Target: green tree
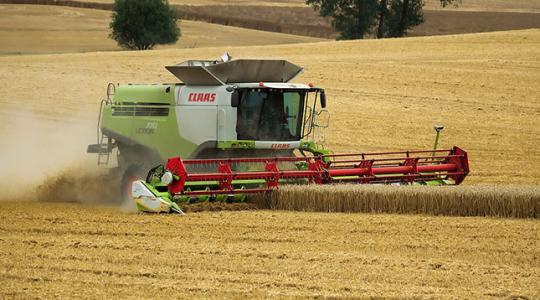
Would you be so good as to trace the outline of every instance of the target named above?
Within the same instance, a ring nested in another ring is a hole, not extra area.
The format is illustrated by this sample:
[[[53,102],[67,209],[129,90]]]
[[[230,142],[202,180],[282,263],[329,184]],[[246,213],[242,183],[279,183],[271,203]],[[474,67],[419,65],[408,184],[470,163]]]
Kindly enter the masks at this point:
[[[176,42],[181,34],[177,24],[178,17],[175,11],[171,9],[167,0],[115,0],[115,5],[110,26],[112,30],[110,37],[117,41],[118,45],[124,48],[143,50],[151,49],[158,44],[171,44]]]
[[[405,36],[408,30],[424,22],[423,13],[424,0],[306,0],[306,4],[310,5],[318,12],[320,16],[331,18],[331,23],[335,30],[340,33],[339,39],[360,39],[369,34],[377,36],[377,38],[392,37],[400,37]],[[441,5],[445,7],[452,4],[457,5],[462,0],[440,0]]]
[[[463,1],[461,0],[440,0],[442,6],[445,7],[452,4],[455,6],[457,6]]]
[[[405,35],[409,29],[421,24],[424,20],[423,15],[423,0],[391,0],[387,15],[388,14],[383,23],[378,23],[380,33],[382,30],[382,36],[378,34],[378,38],[385,37],[401,37]]]
[[[360,39],[364,38],[365,34],[369,32],[372,27],[377,11],[378,0],[307,0],[306,4],[310,5],[323,17],[331,17],[331,24],[340,34],[339,39]]]
[[[386,18],[390,10],[389,9],[388,4],[388,0],[381,0],[379,3],[377,11],[377,19],[378,17],[377,24],[378,22],[377,31],[377,38],[383,38],[385,34],[385,28],[384,24],[388,23],[387,22]]]

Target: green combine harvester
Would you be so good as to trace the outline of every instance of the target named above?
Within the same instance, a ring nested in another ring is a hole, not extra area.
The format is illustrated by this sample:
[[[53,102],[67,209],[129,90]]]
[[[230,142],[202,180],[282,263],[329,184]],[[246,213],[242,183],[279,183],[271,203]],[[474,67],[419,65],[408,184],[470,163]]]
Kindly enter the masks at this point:
[[[180,206],[186,203],[205,201],[244,201],[247,194],[272,191],[282,184],[330,184],[334,183],[447,185],[461,183],[469,171],[466,152],[457,147],[447,150],[430,150],[377,153],[333,154],[324,147],[325,131],[329,124],[330,115],[326,108],[326,95],[323,88],[290,82],[304,70],[300,67],[285,60],[233,60],[226,54],[218,61],[193,60],[165,67],[183,83],[108,85],[107,99],[102,101],[98,126],[98,143],[88,146],[88,153],[98,153],[98,165],[111,165],[122,174],[121,188],[125,197],[133,198],[139,210],[150,212],[182,212]],[[116,154],[116,164],[111,158],[112,153]],[[442,128],[436,128],[438,134]]]

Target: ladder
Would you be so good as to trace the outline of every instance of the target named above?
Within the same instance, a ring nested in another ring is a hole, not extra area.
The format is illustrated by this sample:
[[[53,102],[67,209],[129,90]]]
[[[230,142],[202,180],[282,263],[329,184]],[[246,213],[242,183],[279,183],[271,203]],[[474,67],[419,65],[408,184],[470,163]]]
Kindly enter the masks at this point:
[[[110,160],[110,156],[113,148],[113,143],[112,139],[108,136],[104,135],[101,131],[101,124],[102,120],[103,106],[110,104],[115,93],[115,84],[109,83],[107,87],[107,99],[103,99],[100,104],[100,108],[99,113],[97,125],[97,145],[94,145],[97,147],[97,151],[95,151],[98,155],[97,164],[98,166],[103,165],[108,165]]]
[[[103,165],[107,165],[109,164],[110,156],[112,148],[112,139],[105,135],[97,133],[100,135],[98,155],[97,166]]]

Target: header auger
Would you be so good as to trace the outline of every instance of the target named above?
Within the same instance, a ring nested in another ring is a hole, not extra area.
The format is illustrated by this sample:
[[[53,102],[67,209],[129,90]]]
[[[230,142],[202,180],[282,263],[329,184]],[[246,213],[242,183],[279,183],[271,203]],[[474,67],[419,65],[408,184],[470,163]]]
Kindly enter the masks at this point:
[[[447,150],[436,150],[441,126],[436,126],[437,135],[434,150],[377,153],[333,154],[324,148],[325,130],[329,125],[330,115],[326,109],[327,97],[324,89],[310,84],[290,83],[293,79],[303,71],[301,67],[284,60],[231,59],[225,54],[220,61],[191,60],[165,68],[184,83],[108,85],[107,99],[103,100],[98,123],[98,144],[88,146],[88,152],[98,153],[98,164],[107,165],[111,163],[110,154],[116,151],[117,163],[114,174],[122,174],[122,194],[134,199],[139,210],[154,212],[182,211],[178,205],[195,201],[244,201],[247,194],[269,192],[284,184],[327,184],[346,183],[369,184],[412,184],[439,185],[460,184],[469,172],[466,152],[457,147]],[[136,180],[146,175],[146,180]]]

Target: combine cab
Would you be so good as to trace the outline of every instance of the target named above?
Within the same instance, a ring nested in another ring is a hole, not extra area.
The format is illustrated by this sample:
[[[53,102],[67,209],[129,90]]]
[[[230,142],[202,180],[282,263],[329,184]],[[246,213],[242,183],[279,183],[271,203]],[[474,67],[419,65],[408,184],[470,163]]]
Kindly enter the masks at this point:
[[[133,198],[140,210],[158,212],[181,211],[179,204],[197,201],[243,201],[246,194],[271,191],[282,184],[327,184],[349,182],[364,184],[413,184],[436,185],[460,184],[468,173],[467,153],[461,149],[414,151],[384,153],[332,154],[324,148],[325,130],[329,123],[329,114],[326,108],[326,96],[323,88],[289,82],[302,72],[302,68],[284,60],[226,60],[220,61],[189,61],[165,68],[181,80],[183,84],[135,85],[109,85],[107,100],[102,101],[97,144],[88,146],[88,152],[98,153],[98,164],[109,164],[111,152],[117,153],[117,169],[123,172],[122,189],[125,195]],[[145,176],[146,180],[134,180]]]

